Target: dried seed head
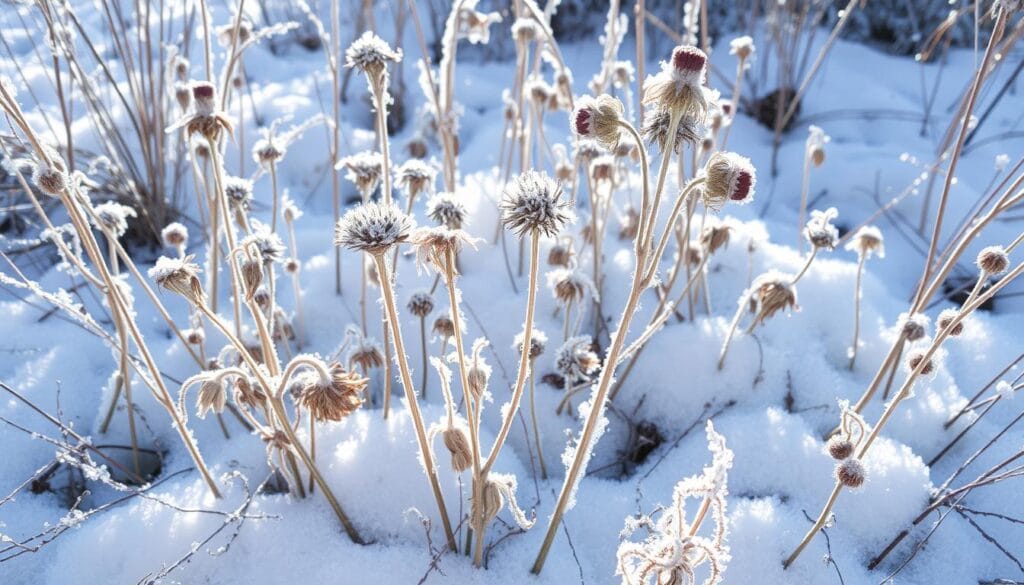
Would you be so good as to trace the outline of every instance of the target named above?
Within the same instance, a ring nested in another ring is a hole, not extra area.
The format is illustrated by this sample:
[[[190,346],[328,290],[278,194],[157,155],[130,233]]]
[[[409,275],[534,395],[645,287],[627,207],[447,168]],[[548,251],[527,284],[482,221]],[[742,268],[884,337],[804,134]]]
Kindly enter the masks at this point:
[[[383,169],[383,159],[380,153],[372,151],[363,151],[347,157],[343,158],[335,165],[336,169],[344,168],[348,170],[346,177],[349,181],[353,182],[365,199],[369,198],[377,188],[381,180]]]
[[[235,400],[240,404],[251,408],[263,406],[267,398],[267,395],[262,386],[244,377],[239,377],[235,383]]]
[[[657,145],[663,153],[666,149],[666,144],[668,143],[672,111],[657,104],[653,104],[645,114],[641,134],[645,142],[651,145]],[[698,143],[705,129],[693,119],[684,117],[679,120],[672,146],[672,152],[679,153],[684,145],[692,145]]]
[[[427,213],[428,217],[439,224],[453,230],[461,229],[468,216],[468,211],[462,202],[452,193],[440,193],[428,199],[427,206]]]
[[[547,261],[549,265],[555,266],[568,267],[571,261],[573,254],[571,246],[561,242],[556,242],[549,250]]]
[[[437,173],[436,169],[427,163],[414,157],[402,164],[397,170],[396,175],[397,183],[399,187],[405,189],[410,198],[415,198],[419,193],[431,190]]]
[[[639,214],[633,206],[629,204],[625,209],[624,213],[619,218],[619,225],[618,238],[621,240],[633,240],[637,235],[639,227]]]
[[[183,112],[187,112],[191,106],[192,94],[190,87],[187,83],[180,82],[176,82],[173,89],[175,101],[176,101]]]
[[[568,202],[562,199],[562,188],[545,173],[539,173],[533,170],[528,170],[514,179],[505,189],[500,205],[504,225],[520,237],[534,233],[538,233],[551,237],[557,235],[564,225],[572,221],[574,217]]]
[[[773,271],[757,276],[752,285],[750,298],[756,314],[753,321],[753,325],[762,324],[780,311],[797,308],[797,292],[795,287],[792,283],[792,276]]]
[[[925,359],[926,351],[921,349],[912,351],[909,355],[906,362],[908,371],[911,372],[915,371],[919,366],[921,367],[920,372],[921,375],[931,375],[935,370],[935,365],[932,359]]]
[[[208,412],[212,411],[218,414],[222,413],[226,406],[227,395],[223,384],[219,378],[211,377],[202,381],[197,398],[197,416],[201,419],[205,417]]]
[[[444,444],[451,456],[451,464],[453,469],[458,473],[465,471],[472,466],[472,452],[470,443],[466,433],[461,426],[453,426],[446,429],[442,432],[442,436]]]
[[[420,136],[416,136],[408,141],[406,144],[406,149],[412,159],[422,159],[426,157],[428,153],[428,147],[426,141]]]
[[[434,301],[432,295],[426,291],[418,291],[411,295],[407,304],[408,310],[415,316],[422,319],[429,315],[434,310]]]
[[[833,459],[840,460],[846,459],[853,454],[855,447],[853,443],[850,440],[836,436],[830,439],[826,445],[828,453]]]
[[[1007,253],[1002,246],[995,245],[984,248],[978,255],[976,263],[980,270],[986,275],[997,276],[1005,272],[1009,266],[1009,258]]]
[[[590,336],[583,335],[569,338],[556,352],[555,369],[562,375],[570,380],[585,379],[600,366],[600,359],[591,349],[592,342]]]
[[[577,138],[574,147],[574,157],[587,167],[592,160],[604,154],[603,149],[598,145],[596,141],[589,139]]]
[[[738,37],[730,41],[730,54],[736,55],[741,60],[747,60],[755,51],[755,47],[753,39],[749,36],[745,35],[744,36]]]
[[[727,246],[731,237],[732,228],[727,225],[719,223],[710,223],[704,227],[701,233],[701,247],[707,250],[708,253],[713,254],[719,249]]]
[[[582,272],[569,268],[559,268],[548,272],[547,277],[547,283],[556,301],[563,306],[574,304],[579,305],[588,296],[597,300],[597,290],[592,280]]]
[[[703,87],[706,74],[707,56],[699,49],[692,46],[679,46],[674,49],[669,62],[662,62],[660,72],[645,81],[644,92],[644,103],[657,105],[684,117],[690,118],[697,123],[702,123],[706,117],[709,105]]]
[[[866,477],[866,473],[863,465],[858,458],[848,458],[838,463],[835,468],[835,478],[844,486],[850,488],[857,488],[864,484]]]
[[[838,243],[839,237],[838,229],[831,222],[838,216],[838,212],[835,207],[831,207],[824,211],[816,210],[811,211],[810,218],[804,229],[804,236],[813,247],[820,249],[833,250]]]
[[[486,391],[491,373],[491,368],[482,359],[478,359],[475,355],[472,366],[467,370],[467,383],[470,391],[475,400],[479,401]]]
[[[381,367],[384,363],[383,351],[380,346],[375,340],[367,338],[362,338],[351,351],[349,355],[349,360],[361,368],[365,371],[375,368]]]
[[[264,286],[259,286],[252,296],[252,301],[258,306],[263,309],[269,309],[271,302],[271,297],[268,289]]]
[[[455,330],[454,322],[449,315],[439,315],[434,321],[432,327],[432,332],[437,335],[443,338],[449,338],[454,336]]]
[[[250,235],[245,237],[241,242],[242,248],[248,250],[255,249],[258,255],[257,259],[261,261],[265,267],[271,264],[283,262],[286,249],[280,237],[275,233],[270,231],[270,227],[254,220]]]
[[[703,256],[701,249],[695,242],[691,241],[689,246],[687,247],[686,256],[686,263],[691,266],[697,266],[702,262]]]
[[[571,117],[573,129],[579,137],[594,139],[598,144],[607,149],[613,149],[619,141],[622,127],[624,107],[618,99],[605,94],[595,97],[585,96],[577,100],[576,108]]]
[[[267,138],[263,138],[256,141],[252,148],[252,157],[255,162],[265,168],[269,168],[271,164],[275,164],[285,156],[286,151],[285,147]]]
[[[295,331],[291,320],[282,307],[277,306],[274,311],[274,315],[272,327],[272,337],[274,341],[291,341],[296,338]]]
[[[116,237],[122,236],[128,229],[128,219],[137,217],[137,212],[132,208],[113,201],[109,201],[98,205],[93,208],[95,215],[93,221],[101,230],[108,230]]]
[[[163,228],[161,232],[161,237],[165,247],[172,248],[185,248],[188,241],[188,231],[186,226],[178,222],[172,222]]]
[[[592,178],[595,182],[615,182],[616,168],[615,157],[611,155],[602,155],[592,159],[589,165],[589,171]]]
[[[512,36],[517,42],[524,43],[531,42],[537,39],[540,35],[537,22],[533,18],[521,17],[515,20],[511,27]]]
[[[809,135],[806,142],[806,154],[810,159],[815,167],[821,166],[825,160],[825,146],[831,139],[819,126],[811,125],[809,129]]]
[[[340,421],[354,412],[363,402],[362,395],[369,380],[353,371],[345,371],[340,364],[334,363],[329,369],[330,378],[325,380],[320,372],[308,371],[301,374],[302,385],[298,398],[298,403],[309,411],[315,421]]]
[[[485,484],[482,490],[482,501],[478,501],[475,497],[471,503],[471,527],[476,531],[481,531],[485,530],[490,521],[500,512],[504,504],[504,498],[498,485],[495,481],[488,479]]]
[[[301,268],[301,262],[297,259],[292,257],[288,257],[284,262],[284,271],[289,274],[296,275],[300,272]]]
[[[200,161],[204,161],[208,159],[210,155],[209,143],[203,138],[197,136],[190,139],[190,151],[195,160]]]
[[[415,225],[412,219],[396,206],[375,202],[368,202],[360,205],[349,211],[339,220],[335,233],[335,244],[341,246],[375,255],[383,254],[394,246],[407,240]]]
[[[216,110],[216,91],[215,87],[212,83],[205,81],[192,81],[190,85],[192,93],[193,107],[196,114],[207,116],[214,114]]]
[[[497,12],[483,13],[475,9],[477,2],[473,0],[463,2],[457,17],[455,32],[457,39],[465,38],[472,44],[488,44],[490,36],[490,27],[493,23],[502,22],[502,15]]]
[[[232,210],[245,212],[250,209],[253,198],[253,185],[251,181],[243,178],[232,176],[227,176],[224,180],[223,190],[229,205]]]
[[[428,228],[418,228],[412,231],[409,237],[409,241],[415,249],[418,265],[422,267],[432,267],[440,273],[446,273],[448,269],[449,258],[452,262],[451,270],[455,271],[454,260],[465,244],[475,247],[475,242],[467,233],[460,229],[452,229],[442,226]]]
[[[202,328],[189,328],[182,332],[187,343],[191,345],[199,345],[205,343],[205,334]]]
[[[389,63],[399,63],[402,58],[402,50],[394,50],[381,38],[370,31],[365,31],[362,36],[352,43],[346,51],[346,61],[345,66],[349,68],[355,68],[363,72],[372,80],[379,80],[384,73]]]
[[[884,246],[884,239],[879,229],[873,226],[864,226],[859,229],[846,245],[844,249],[855,252],[860,256],[866,258],[870,258],[872,254],[876,255],[880,258],[884,258],[885,253]]]
[[[611,77],[613,85],[618,88],[624,88],[631,85],[635,76],[635,70],[632,62],[625,60],[614,61],[611,70]]]
[[[706,180],[703,190],[703,197],[704,203],[709,209],[718,210],[728,201],[744,204],[753,200],[756,178],[756,171],[749,159],[732,152],[716,152],[708,161],[705,167]]]
[[[40,160],[35,166],[32,177],[33,182],[38,189],[45,194],[58,198],[71,183],[66,171],[66,166],[62,158],[55,152],[48,152],[47,155],[51,162]]]
[[[250,20],[244,16],[239,20],[236,39],[235,20],[233,16],[230,23],[217,27],[215,31],[219,43],[224,47],[239,46],[252,38],[253,32],[253,26]]]
[[[954,337],[961,335],[964,327],[962,319],[954,325],[954,321],[960,314],[957,309],[948,308],[942,311],[937,318],[937,327],[940,332],[949,329],[948,335]]]
[[[263,266],[261,262],[255,259],[247,259],[242,262],[241,269],[241,277],[246,293],[246,300],[252,301],[263,280]]]
[[[170,291],[181,295],[194,305],[204,304],[204,295],[198,275],[200,271],[199,266],[192,261],[194,256],[190,255],[182,258],[176,258],[160,257],[153,267],[149,269],[148,274],[158,285]]]
[[[531,361],[542,355],[546,347],[547,337],[542,331],[532,328],[530,338],[530,351],[528,356]],[[523,350],[523,346],[525,339],[525,332],[521,332],[514,337],[513,347],[521,354]]]
[[[898,316],[897,323],[902,336],[907,340],[912,342],[924,338],[927,334],[930,321],[926,315],[919,313],[909,314],[903,313]]]
[[[532,101],[541,111],[548,106],[552,99],[557,97],[555,88],[547,83],[542,79],[534,77],[530,77],[523,88]]]
[[[178,80],[183,81],[187,79],[190,68],[190,61],[182,55],[175,55],[172,61],[172,68]]]

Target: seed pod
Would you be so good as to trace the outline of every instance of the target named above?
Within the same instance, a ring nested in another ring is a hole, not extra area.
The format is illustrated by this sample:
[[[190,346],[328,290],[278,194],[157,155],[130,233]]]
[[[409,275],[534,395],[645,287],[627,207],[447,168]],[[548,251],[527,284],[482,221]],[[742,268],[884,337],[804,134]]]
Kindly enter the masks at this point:
[[[443,338],[449,338],[454,336],[455,330],[454,322],[449,315],[440,315],[435,320],[432,329],[435,334],[440,336]]]
[[[470,468],[472,464],[472,454],[470,442],[462,428],[458,427],[451,427],[442,432],[443,441],[451,456],[451,463],[454,470],[460,473]]]
[[[926,351],[921,350],[916,350],[910,353],[907,360],[907,367],[909,372],[914,372],[921,364],[924,360],[924,364],[920,371],[920,374],[925,375],[929,375],[934,371],[935,367],[933,360],[929,359],[925,360]]]
[[[241,270],[241,276],[246,292],[246,299],[251,302],[259,289],[263,279],[262,263],[255,259],[247,259],[242,263]]]
[[[952,325],[952,329],[949,328],[948,335],[954,337],[961,335],[964,327],[962,320],[953,325],[954,321],[959,315],[959,311],[951,308],[942,311],[939,315],[937,321],[937,326],[940,331],[944,331]]]
[[[977,265],[982,272],[987,275],[996,276],[1001,274],[1007,270],[1009,266],[1009,260],[1008,255],[1002,246],[991,246],[983,249],[977,256]]]
[[[845,460],[853,454],[855,447],[851,441],[837,436],[829,440],[827,444],[827,451],[832,458],[838,460]]]
[[[421,291],[413,294],[410,298],[407,305],[408,310],[415,316],[419,318],[424,318],[432,312],[434,308],[434,301],[429,292]]]
[[[906,340],[911,342],[919,340],[923,338],[927,335],[929,320],[925,315],[918,313],[908,315],[904,313],[900,315],[900,326],[902,335]]]
[[[482,490],[482,501],[478,501],[474,498],[471,504],[471,522],[472,528],[476,531],[480,531],[485,530],[490,521],[499,513],[504,503],[504,499],[498,486],[493,480],[487,480]]]
[[[855,458],[849,458],[838,463],[835,469],[835,475],[837,480],[843,485],[849,488],[857,488],[864,484],[866,477],[866,472],[860,460]]]

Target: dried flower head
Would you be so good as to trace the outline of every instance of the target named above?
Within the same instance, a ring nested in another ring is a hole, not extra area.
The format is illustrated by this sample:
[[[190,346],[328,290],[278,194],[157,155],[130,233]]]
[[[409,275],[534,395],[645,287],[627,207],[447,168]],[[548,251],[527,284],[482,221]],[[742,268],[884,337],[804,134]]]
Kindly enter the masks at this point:
[[[321,421],[340,421],[355,411],[363,402],[362,396],[369,380],[354,371],[346,371],[340,364],[334,363],[328,369],[329,377],[325,378],[321,372],[313,370],[301,372],[298,376],[301,380],[301,388],[297,398],[299,405],[307,409],[314,420]]]
[[[845,246],[846,250],[856,252],[860,257],[869,258],[874,254],[883,259],[885,254],[884,245],[884,239],[879,229],[873,226],[864,226],[859,229]]]
[[[198,135],[204,137],[210,144],[215,143],[219,140],[222,131],[233,132],[233,124],[225,112],[218,110],[217,94],[215,86],[207,81],[192,81],[190,85],[191,93],[191,111],[165,130],[169,133],[184,127],[187,136]]]
[[[598,296],[597,289],[590,277],[577,269],[569,268],[558,268],[547,273],[547,283],[556,301],[561,305],[566,306],[574,304],[579,305],[588,296],[596,300]]]
[[[741,60],[747,60],[755,51],[755,46],[752,37],[745,35],[731,40],[730,43],[730,54],[736,55]]]
[[[339,220],[335,233],[335,244],[357,251],[362,251],[374,255],[383,254],[394,246],[407,240],[415,225],[412,219],[396,206],[375,202],[368,202],[360,205],[349,211]]]
[[[219,414],[223,412],[226,406],[227,398],[226,390],[220,378],[212,375],[201,382],[197,398],[197,416],[201,419],[205,418],[206,414],[211,411]]]
[[[577,138],[573,150],[573,155],[578,161],[586,166],[594,159],[604,154],[604,151],[596,141],[591,139]]]
[[[429,315],[434,310],[434,301],[432,295],[427,291],[417,291],[412,294],[408,300],[407,307],[411,314],[421,319]]]
[[[809,134],[806,143],[806,154],[810,159],[815,167],[821,166],[825,160],[825,145],[830,142],[831,138],[818,126],[812,125],[809,128]]]
[[[485,13],[475,10],[479,0],[463,0],[460,5],[460,10],[455,16],[455,33],[457,39],[465,38],[472,44],[485,44],[489,42],[491,25],[502,21],[502,15],[497,12]]]
[[[36,163],[32,175],[33,182],[40,191],[47,195],[59,197],[71,183],[64,160],[54,151],[46,153],[50,161],[40,160]]]
[[[188,241],[188,231],[186,226],[178,222],[173,222],[165,226],[161,231],[161,237],[165,247],[172,248],[177,248],[184,249]]]
[[[468,216],[468,212],[461,200],[452,193],[443,192],[433,196],[427,202],[427,214],[429,218],[441,225],[453,230],[457,230],[462,228]]]
[[[936,321],[939,332],[948,330],[948,335],[954,337],[961,335],[964,327],[963,320],[953,323],[960,314],[957,309],[949,308],[941,311]]]
[[[645,142],[651,145],[657,145],[662,152],[666,150],[665,146],[668,142],[672,111],[658,104],[652,104],[645,114],[641,131],[641,135]],[[691,118],[681,118],[677,125],[674,141],[672,143],[672,152],[679,153],[684,145],[693,145],[699,141],[704,132],[704,127]]]
[[[183,82],[175,82],[173,89],[173,95],[180,108],[183,112],[187,112],[191,105],[192,93],[188,84]]]
[[[705,168],[705,175],[706,181],[703,186],[703,199],[705,206],[712,210],[719,210],[726,202],[731,201],[742,204],[749,203],[753,199],[756,182],[756,171],[749,159],[732,152],[716,152],[707,162]]]
[[[539,173],[533,170],[528,170],[514,179],[505,189],[500,205],[504,225],[520,237],[536,232],[551,237],[557,235],[564,225],[572,221],[574,216],[567,201],[563,200],[561,187],[545,173]]]
[[[441,432],[444,444],[450,455],[452,468],[458,473],[468,470],[472,465],[472,450],[464,425],[453,425]]]
[[[616,163],[614,155],[604,155],[595,157],[590,161],[588,169],[591,177],[595,183],[600,183],[605,181],[614,183],[616,176]]]
[[[372,83],[380,80],[384,74],[389,63],[399,63],[402,58],[402,50],[394,50],[381,38],[371,31],[365,31],[360,37],[353,42],[345,52],[346,59],[345,66],[349,68],[355,68],[365,73]]]
[[[529,358],[531,361],[543,354],[548,340],[546,334],[542,331],[532,328],[530,338],[530,345]],[[517,352],[522,353],[525,339],[525,331],[516,335],[514,339],[513,346]]]
[[[531,42],[537,39],[540,35],[539,26],[533,18],[525,17],[519,17],[513,23],[511,27],[512,36],[517,42],[524,43]]]
[[[556,352],[555,359],[555,370],[571,381],[587,378],[600,367],[600,360],[596,353],[591,350],[592,341],[589,335],[582,335],[569,338]]]
[[[927,335],[930,321],[926,315],[919,313],[910,314],[906,313],[901,313],[897,320],[897,325],[900,332],[904,339],[911,342],[920,340]]]
[[[770,271],[756,278],[752,284],[750,297],[755,314],[751,327],[762,324],[780,311],[798,308],[797,303],[797,292],[795,287],[792,283],[792,276],[775,271]]]
[[[708,104],[704,90],[704,85],[706,74],[707,57],[703,51],[694,46],[678,46],[673,50],[670,60],[661,64],[661,71],[644,81],[644,103],[657,105],[684,117],[691,118],[698,123],[702,123],[707,115]]]
[[[444,314],[446,315],[439,315],[434,321],[432,327],[432,332],[437,335],[445,339],[453,337],[455,332],[455,325],[450,315]]]
[[[230,23],[220,26],[215,29],[216,36],[220,44],[225,47],[230,47],[233,45],[240,46],[253,37],[253,24],[247,17],[243,16],[238,23],[237,35],[236,36],[235,21],[233,16]]]
[[[827,443],[826,447],[827,451],[832,458],[836,460],[843,460],[851,456],[855,449],[853,442],[846,438],[839,436],[833,436]]]
[[[553,244],[549,249],[547,261],[549,265],[556,266],[568,267],[573,257],[573,252],[570,244],[559,241]]]
[[[185,339],[188,344],[197,346],[205,343],[205,333],[203,329],[196,327],[198,328],[191,328],[183,330],[182,333]]]
[[[838,463],[835,468],[835,478],[844,486],[853,489],[860,487],[865,482],[866,476],[865,468],[859,459],[850,457]]]
[[[410,198],[415,198],[419,193],[432,190],[437,171],[433,166],[419,159],[414,158],[408,160],[399,167],[396,172],[397,185],[401,188],[405,190]]]
[[[199,277],[199,266],[193,262],[194,256],[190,255],[180,258],[160,257],[153,267],[149,269],[148,274],[158,285],[172,292],[182,295],[194,305],[201,305],[204,301],[204,295]]]
[[[225,196],[229,205],[232,210],[245,212],[250,209],[253,199],[253,185],[251,181],[243,178],[232,176],[225,177],[223,187]]]
[[[475,242],[467,233],[460,229],[452,229],[442,226],[428,228],[418,228],[412,231],[409,237],[409,241],[413,246],[416,252],[418,265],[422,267],[432,267],[440,273],[447,273],[448,267],[449,258],[453,263],[452,270],[456,270],[454,266],[454,260],[465,244],[475,247]]]
[[[109,201],[95,206],[93,209],[95,216],[93,220],[97,227],[103,230],[108,231],[115,237],[120,237],[128,230],[128,219],[137,217],[136,211],[130,207],[113,201]]]
[[[251,233],[241,241],[241,245],[244,249],[255,250],[264,266],[269,266],[270,264],[283,262],[286,249],[280,237],[276,233],[272,232],[268,226],[257,221],[253,221],[252,226]]]
[[[611,78],[613,86],[619,88],[625,88],[630,86],[634,80],[635,74],[635,69],[632,62],[627,60],[618,60],[613,63],[611,69]]]
[[[592,139],[606,149],[613,149],[619,141],[622,129],[624,106],[618,99],[603,93],[597,97],[585,96],[576,101],[576,108],[571,117],[573,130],[579,137]]]
[[[254,259],[247,259],[242,262],[240,270],[241,274],[241,279],[246,295],[246,301],[252,301],[263,280],[263,267],[261,261]]]
[[[906,364],[908,372],[912,372],[916,370],[920,367],[920,375],[931,375],[935,370],[935,362],[930,358],[926,358],[927,352],[921,348],[908,353]]]
[[[363,151],[341,159],[335,166],[336,169],[347,168],[346,178],[353,183],[365,199],[369,198],[377,188],[381,180],[383,169],[383,159],[380,153],[373,151]]]
[[[485,361],[482,356],[482,351],[489,343],[483,338],[479,338],[474,341],[472,349],[472,357],[469,368],[467,371],[467,383],[470,391],[475,400],[479,401],[486,391],[492,371],[491,367]]]
[[[348,360],[361,368],[365,371],[383,366],[384,362],[384,358],[382,348],[374,339],[360,337],[349,353]]]
[[[1002,246],[996,245],[984,248],[978,254],[976,263],[979,268],[985,275],[998,276],[1005,272],[1009,266],[1009,258],[1005,249]]]
[[[524,85],[524,90],[526,94],[534,104],[538,107],[538,111],[543,111],[548,105],[551,100],[556,97],[556,89],[539,77],[530,77]]]
[[[269,136],[257,140],[252,147],[252,157],[255,162],[265,168],[280,161],[286,154],[286,147],[274,140]]]
[[[816,210],[811,211],[810,218],[804,229],[804,236],[811,245],[817,249],[833,250],[838,243],[839,237],[838,229],[831,222],[838,217],[838,212],[835,207],[830,207],[824,211]]]
[[[713,254],[720,248],[727,247],[731,237],[732,227],[720,222],[710,222],[702,229],[700,238],[701,247],[705,249],[708,253]]]
[[[639,228],[639,214],[635,207],[628,205],[619,217],[619,225],[618,238],[621,240],[633,240],[637,236]]]

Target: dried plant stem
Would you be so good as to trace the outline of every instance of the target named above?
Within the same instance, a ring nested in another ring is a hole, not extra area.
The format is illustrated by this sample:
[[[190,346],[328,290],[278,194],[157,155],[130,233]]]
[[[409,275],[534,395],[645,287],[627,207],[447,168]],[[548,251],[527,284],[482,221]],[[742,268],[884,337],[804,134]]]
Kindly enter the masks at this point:
[[[853,339],[851,347],[851,353],[848,368],[851,372],[854,368],[859,342],[860,320],[861,294],[863,272],[867,254],[860,254],[855,281],[854,308],[854,328]]]
[[[276,161],[270,161],[269,166],[269,173],[271,178],[272,192],[272,203],[271,230],[272,233],[276,233],[276,229],[279,212],[279,202],[280,196],[278,187],[277,166]]]
[[[380,279],[382,302],[384,306],[399,367],[403,388],[417,436],[423,465],[438,508],[449,548],[454,551],[457,547],[438,479],[436,468],[412,382],[400,326],[391,280],[391,273],[388,269],[385,254],[376,254],[371,257],[376,264]]]
[[[637,98],[637,109],[638,122],[637,126],[642,127],[643,123],[644,107],[643,109],[644,85],[642,82],[645,78],[644,71],[645,57],[646,0],[637,0],[634,9],[635,13],[634,18],[636,49],[636,63],[637,79],[641,81],[638,85]]]
[[[299,272],[292,273],[293,292],[295,299],[295,306],[296,318],[298,323],[297,348],[301,349],[304,343],[306,333],[306,329],[302,304],[302,299]],[[295,232],[294,221],[286,221],[292,256],[298,263],[299,253],[297,247],[297,240]]]
[[[534,367],[531,363],[529,381],[529,394],[531,413],[531,422],[533,430],[535,442],[537,448],[538,458],[541,474],[541,479],[546,480],[548,477],[546,465],[543,453],[541,438],[536,412],[535,389],[535,376]]]
[[[803,253],[805,243],[805,239],[801,236],[805,223],[806,208],[808,199],[811,164],[811,153],[809,148],[805,148],[803,165],[801,189],[801,196],[798,214],[797,234],[798,246],[799,252]]]
[[[730,102],[730,114],[732,118],[732,122],[725,126],[718,150],[724,151],[726,148],[731,129],[735,122],[738,112],[738,107],[742,89],[743,75],[746,68],[746,59],[741,57],[737,65],[737,71]]]
[[[719,371],[723,369],[728,350],[732,339],[737,329],[744,310],[749,302],[750,292],[742,297],[732,321],[722,347],[717,365]]]
[[[421,367],[422,371],[421,388],[420,396],[425,400],[427,396],[428,374],[428,359],[429,359],[427,347],[426,322],[425,316],[421,316],[419,319],[420,323],[420,335],[422,362]]]

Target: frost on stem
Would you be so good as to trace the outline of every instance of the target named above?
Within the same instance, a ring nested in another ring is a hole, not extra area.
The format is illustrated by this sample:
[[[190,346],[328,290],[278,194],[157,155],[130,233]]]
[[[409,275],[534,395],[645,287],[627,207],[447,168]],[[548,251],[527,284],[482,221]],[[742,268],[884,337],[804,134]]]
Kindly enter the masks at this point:
[[[394,246],[408,239],[415,225],[413,220],[396,206],[377,202],[370,202],[362,204],[346,213],[338,222],[335,232],[335,244],[356,251],[361,251],[374,255],[382,254]]]
[[[561,186],[545,173],[532,170],[527,170],[510,183],[505,189],[500,205],[504,225],[518,236],[522,237],[536,232],[549,237],[555,237],[566,224],[574,221],[574,215],[568,202],[563,199]]]
[[[622,541],[617,552],[617,574],[621,576],[623,585],[660,584],[693,585],[697,583],[696,568],[707,563],[708,577],[703,581],[704,585],[714,585],[720,582],[731,558],[727,538],[726,504],[728,471],[732,467],[733,455],[726,445],[723,437],[717,433],[709,419],[706,428],[709,449],[712,454],[712,464],[704,468],[702,474],[681,480],[674,488],[672,505],[662,510],[656,520],[648,516],[627,519],[622,538],[627,538],[639,527],[646,526],[651,534],[642,542]],[[697,532],[709,510],[716,526],[710,537],[698,536]],[[701,507],[691,522],[686,516],[686,499],[700,499]]]
[[[600,410],[590,440],[587,444],[581,444],[582,436],[582,429],[580,435],[573,440],[568,442],[562,454],[561,459],[567,473],[572,469],[573,463],[579,456],[581,465],[581,473],[577,473],[572,479],[564,512],[570,511],[576,505],[576,495],[581,480],[592,456],[594,447],[603,435],[609,422],[607,417],[604,413],[604,404]],[[593,385],[591,397],[585,402],[578,406],[578,420],[585,422],[590,418],[598,385]]]

